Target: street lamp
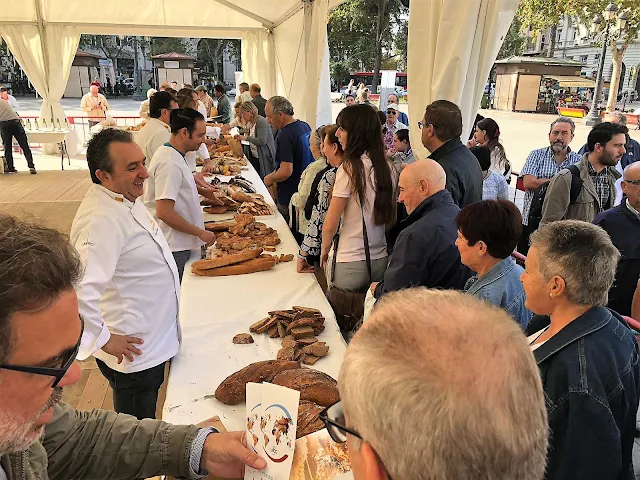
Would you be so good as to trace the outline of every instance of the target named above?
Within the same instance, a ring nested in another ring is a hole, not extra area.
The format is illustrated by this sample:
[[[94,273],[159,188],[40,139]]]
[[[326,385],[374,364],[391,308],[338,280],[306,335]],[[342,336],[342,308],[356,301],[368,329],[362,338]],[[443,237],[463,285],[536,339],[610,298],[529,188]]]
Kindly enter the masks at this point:
[[[585,125],[589,126],[593,126],[602,122],[598,108],[598,101],[601,95],[602,87],[602,79],[606,54],[607,43],[609,39],[609,34],[612,20],[614,20],[619,9],[615,3],[611,2],[605,9],[602,16],[597,13],[592,22],[592,31],[595,35],[599,31],[604,18],[605,26],[605,30],[602,42],[602,48],[600,56],[599,65],[591,108],[588,114],[585,118]],[[626,11],[623,11],[618,17],[618,28],[621,32],[625,28],[627,19]]]

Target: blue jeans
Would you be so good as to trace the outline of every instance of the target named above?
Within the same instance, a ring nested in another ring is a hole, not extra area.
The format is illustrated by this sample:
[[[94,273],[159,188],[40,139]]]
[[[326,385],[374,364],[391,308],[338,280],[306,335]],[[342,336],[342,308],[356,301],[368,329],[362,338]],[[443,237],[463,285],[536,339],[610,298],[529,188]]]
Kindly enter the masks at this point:
[[[178,251],[172,252],[172,254],[176,263],[178,271],[180,284],[182,282],[183,274],[185,266],[191,255],[191,250],[185,250],[183,251]]]
[[[96,362],[103,375],[108,381],[113,391],[114,408],[116,412],[132,415],[139,419],[148,418],[155,418],[157,398],[159,389],[164,381],[165,362],[159,365],[143,371],[132,373],[123,373],[113,370],[100,360],[96,358]]]

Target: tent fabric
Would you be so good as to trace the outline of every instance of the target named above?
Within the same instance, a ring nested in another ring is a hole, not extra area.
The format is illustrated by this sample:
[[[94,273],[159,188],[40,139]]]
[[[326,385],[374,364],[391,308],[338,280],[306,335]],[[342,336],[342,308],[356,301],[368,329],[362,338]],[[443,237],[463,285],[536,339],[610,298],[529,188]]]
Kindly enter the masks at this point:
[[[443,99],[456,103],[462,111],[463,125],[462,139],[466,139],[471,131],[489,73],[514,16],[519,0],[424,0],[410,2],[408,49],[408,76],[410,131],[412,149],[420,159],[428,154],[421,142],[421,133],[416,123],[423,118],[425,106],[436,100]]]

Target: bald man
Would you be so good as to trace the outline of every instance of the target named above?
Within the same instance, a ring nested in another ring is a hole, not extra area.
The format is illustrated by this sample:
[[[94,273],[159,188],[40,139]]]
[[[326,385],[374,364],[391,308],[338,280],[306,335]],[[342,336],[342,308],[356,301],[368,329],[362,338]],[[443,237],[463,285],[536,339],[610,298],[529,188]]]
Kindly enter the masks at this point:
[[[107,100],[103,95],[99,93],[99,87],[96,85],[90,85],[90,92],[84,95],[81,100],[81,109],[87,113],[89,127],[92,127],[101,121],[101,119],[105,118],[105,113],[109,106]]]
[[[418,161],[404,168],[399,179],[399,201],[405,205],[408,215],[396,228],[390,236],[390,241],[393,245],[393,251],[383,281],[371,285],[370,291],[377,300],[387,292],[418,286],[424,286],[430,288],[455,289],[462,290],[471,273],[461,262],[459,252],[455,245],[457,234],[457,228],[454,220],[459,210],[448,190],[445,189],[446,181],[445,171],[437,162],[428,159]]]
[[[640,213],[640,161],[628,165],[624,168],[621,187],[625,197],[620,205],[601,213],[595,218],[594,223],[604,229],[609,235],[614,245],[621,252],[621,258],[617,269],[615,281],[609,292],[608,307],[625,316],[632,316],[632,302],[640,274]]]

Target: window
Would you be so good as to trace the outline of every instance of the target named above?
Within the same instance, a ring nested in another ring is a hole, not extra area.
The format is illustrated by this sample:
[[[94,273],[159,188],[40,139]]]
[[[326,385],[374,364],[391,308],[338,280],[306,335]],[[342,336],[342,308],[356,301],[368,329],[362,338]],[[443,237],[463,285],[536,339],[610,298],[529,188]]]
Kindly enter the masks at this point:
[[[588,59],[588,55],[581,55],[579,59],[579,61],[583,63],[587,63]]]

